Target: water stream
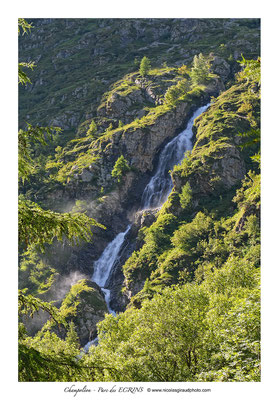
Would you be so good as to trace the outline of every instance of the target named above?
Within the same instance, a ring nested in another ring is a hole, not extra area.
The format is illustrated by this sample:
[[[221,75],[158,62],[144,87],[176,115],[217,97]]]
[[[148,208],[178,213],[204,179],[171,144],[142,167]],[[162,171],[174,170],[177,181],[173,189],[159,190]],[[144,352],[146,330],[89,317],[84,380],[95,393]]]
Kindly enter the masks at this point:
[[[186,151],[192,150],[192,141],[191,141],[193,134],[192,129],[194,122],[194,120],[208,108],[209,104],[208,104],[197,109],[189,121],[185,129],[177,136],[168,143],[161,152],[157,168],[154,175],[144,190],[141,203],[142,209],[148,209],[161,206],[166,200],[172,189],[173,185],[169,171],[173,169],[174,166],[178,164],[183,160]]]
[[[183,160],[186,151],[192,151],[192,138],[193,134],[192,129],[195,119],[205,111],[210,106],[208,104],[197,109],[189,121],[185,129],[177,136],[168,143],[161,152],[159,158],[158,165],[154,175],[150,180],[143,193],[141,203],[141,210],[159,207],[165,202],[172,189],[173,186],[169,171]],[[130,224],[125,231],[118,234],[113,241],[109,243],[98,260],[94,262],[94,272],[91,280],[95,282],[100,286],[104,293],[109,312],[115,315],[115,312],[111,309],[109,304],[110,296],[110,290],[106,287],[106,283],[113,268],[120,255],[125,238],[130,228]],[[97,344],[98,339],[96,338],[84,347],[85,352],[93,344]]]
[[[109,243],[98,260],[94,262],[94,271],[91,280],[96,283],[100,286],[105,295],[105,299],[110,313],[115,314],[113,310],[109,307],[110,294],[110,290],[106,287],[106,283],[112,270],[114,265],[118,259],[123,244],[125,239],[125,237],[129,230],[131,226],[129,225],[125,231],[120,233],[115,237],[113,241]]]

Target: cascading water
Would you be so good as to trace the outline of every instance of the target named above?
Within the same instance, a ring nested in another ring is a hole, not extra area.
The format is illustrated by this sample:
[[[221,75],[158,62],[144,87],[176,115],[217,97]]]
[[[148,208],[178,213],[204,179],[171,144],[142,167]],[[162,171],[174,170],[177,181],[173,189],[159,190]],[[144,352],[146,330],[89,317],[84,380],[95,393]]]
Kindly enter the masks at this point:
[[[120,233],[115,237],[113,241],[109,243],[98,260],[94,262],[94,271],[91,280],[99,285],[103,292],[105,296],[105,300],[107,304],[108,309],[111,314],[115,315],[115,312],[111,309],[109,305],[110,297],[110,291],[108,288],[104,288],[114,265],[118,259],[120,254],[121,249],[123,245],[126,235],[130,229],[130,224],[125,231]],[[83,348],[83,352],[87,352],[92,345],[98,345],[98,337],[93,340],[87,343]]]
[[[169,172],[174,166],[180,163],[183,159],[186,151],[192,150],[192,144],[191,140],[193,135],[192,129],[195,119],[205,111],[210,106],[208,104],[197,109],[188,123],[186,129],[173,139],[165,146],[160,155],[158,165],[155,173],[146,187],[142,195],[141,208],[142,210],[161,206],[166,200],[171,191],[173,186]],[[111,271],[120,254],[121,249],[130,227],[130,224],[125,231],[118,234],[113,241],[109,243],[98,260],[94,264],[94,272],[92,277],[92,281],[96,282],[103,290],[108,307],[110,313],[115,314],[113,310],[109,306],[110,290],[105,287]],[[87,351],[92,344],[97,344],[98,337],[85,345],[84,350]]]
[[[167,144],[162,151],[160,155],[158,165],[155,173],[146,187],[142,195],[141,208],[144,209],[148,209],[161,206],[166,200],[171,191],[173,186],[169,171],[176,165],[180,163],[183,159],[186,151],[192,150],[192,144],[191,140],[193,135],[192,129],[194,122],[194,120],[208,108],[209,104],[208,104],[197,109],[189,121],[185,130],[184,130]]]
[[[130,228],[130,224],[125,231],[118,234],[113,241],[109,243],[98,260],[94,264],[94,272],[92,277],[92,281],[96,283],[100,286],[103,291],[105,295],[105,299],[110,313],[115,313],[109,308],[110,290],[105,287],[106,283],[109,277],[111,271],[113,267],[119,256],[121,248],[125,239],[125,237],[128,232]]]

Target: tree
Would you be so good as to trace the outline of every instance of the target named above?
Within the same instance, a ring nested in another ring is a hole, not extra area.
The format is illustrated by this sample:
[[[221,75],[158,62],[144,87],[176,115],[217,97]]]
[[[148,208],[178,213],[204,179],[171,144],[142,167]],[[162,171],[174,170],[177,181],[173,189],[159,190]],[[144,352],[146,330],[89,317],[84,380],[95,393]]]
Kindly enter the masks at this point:
[[[247,60],[242,56],[242,60],[238,61],[243,68],[243,69],[239,74],[240,78],[244,78],[248,81],[251,80],[257,82],[260,86],[261,82],[261,59],[259,56],[257,60]]]
[[[206,83],[209,77],[210,70],[210,66],[208,60],[204,57],[202,53],[198,54],[200,55],[195,55],[193,61],[193,66],[190,73],[191,79],[193,84],[196,85],[204,83]]]
[[[178,102],[190,89],[190,81],[186,78],[185,78],[181,80],[175,85],[173,85],[169,87],[165,94],[165,103],[168,104],[173,105],[175,106]]]
[[[19,337],[19,379],[24,381],[49,380],[71,380],[72,373],[78,369],[78,363],[76,359],[77,353],[67,341],[60,340],[55,334],[48,331],[43,333],[33,341],[27,334],[21,318],[25,315],[31,316],[40,310],[47,312],[52,320],[65,325],[65,320],[57,309],[50,304],[26,293],[26,288],[19,291]],[[105,228],[84,214],[74,213],[61,214],[48,210],[44,210],[37,204],[30,201],[21,195],[19,199],[19,244],[25,244],[26,248],[37,244],[43,251],[45,243],[51,243],[55,237],[60,240],[68,238],[75,243],[80,240],[90,241],[92,235],[91,226],[96,225]],[[34,127],[27,123],[27,128],[18,130],[18,149],[19,179],[20,183],[28,179],[36,167],[32,157],[32,144],[39,143],[44,146],[54,133],[60,132],[60,128],[52,127]],[[19,84],[29,84],[30,80],[22,68],[34,68],[34,63],[19,63]],[[18,20],[18,32],[24,34],[33,27],[23,19]],[[74,334],[72,325],[68,334],[73,338]],[[47,353],[42,349],[52,349]],[[35,345],[39,340],[39,345]]]
[[[140,66],[140,67],[139,71],[141,76],[144,77],[147,75],[148,75],[149,69],[150,71],[151,65],[150,60],[145,56],[144,56],[141,61]]]
[[[165,102],[166,104],[175,105],[177,102],[179,98],[181,93],[177,86],[178,85],[173,85],[169,87],[165,94]]]
[[[31,83],[31,82],[27,75],[23,70],[23,68],[28,68],[33,69],[35,66],[34,62],[22,62],[18,64],[18,80],[20,84],[27,85],[27,83]],[[18,21],[18,32],[19,36],[20,34],[24,35],[26,33],[30,32],[31,28],[33,28],[32,24],[27,23],[23,18],[19,18]]]
[[[188,181],[183,187],[180,196],[180,203],[182,208],[186,208],[190,206],[192,198],[192,190],[190,185]]]
[[[185,77],[189,77],[190,72],[187,66],[188,65],[184,65],[184,63],[182,66],[177,69],[177,72],[181,75]]]
[[[88,359],[95,362],[101,366],[105,359],[111,370],[105,371],[103,376],[99,375],[99,380],[126,381],[190,381],[200,369],[200,363],[202,355],[202,343],[206,328],[205,318],[208,307],[208,296],[202,288],[188,284],[181,288],[165,288],[160,294],[156,294],[151,300],[144,301],[141,310],[130,309],[115,318],[108,316],[99,324],[99,345],[92,349]]]
[[[122,178],[129,170],[130,172],[130,168],[127,161],[122,154],[117,160],[114,166],[111,174],[113,178],[116,178],[118,183],[120,183],[122,182]]]
[[[23,244],[27,247],[34,244],[39,246],[39,248],[43,251],[45,242],[51,244],[54,238],[56,238],[61,241],[66,237],[76,244],[81,240],[90,241],[92,235],[91,226],[104,227],[93,219],[81,213],[58,213],[48,210],[44,210],[37,204],[28,200],[23,197],[20,197],[18,207],[19,244]]]

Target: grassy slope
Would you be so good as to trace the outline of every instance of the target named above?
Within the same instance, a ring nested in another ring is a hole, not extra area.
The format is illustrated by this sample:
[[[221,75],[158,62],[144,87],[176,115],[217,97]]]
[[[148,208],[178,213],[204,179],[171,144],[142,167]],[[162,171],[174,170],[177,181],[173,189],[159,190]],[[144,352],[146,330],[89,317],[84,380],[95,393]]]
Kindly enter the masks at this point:
[[[248,58],[254,57],[260,52],[257,48],[259,33],[257,20],[194,20],[185,31],[182,20],[160,19],[125,20],[117,19],[104,20],[100,19],[54,19],[45,25],[42,20],[33,20],[35,28],[29,34],[19,39],[20,59],[38,60],[37,66],[30,75],[33,83],[31,90],[20,89],[20,96],[19,119],[21,124],[28,117],[29,122],[47,124],[56,117],[67,112],[73,113],[77,116],[76,126],[87,119],[86,115],[95,116],[97,107],[103,94],[111,84],[132,70],[136,70],[135,59],[139,60],[145,55],[151,59],[152,65],[160,67],[165,61],[169,65],[188,63],[194,55],[200,52],[207,54],[213,52],[227,58],[239,57],[241,52]],[[68,128],[73,133],[74,128]]]

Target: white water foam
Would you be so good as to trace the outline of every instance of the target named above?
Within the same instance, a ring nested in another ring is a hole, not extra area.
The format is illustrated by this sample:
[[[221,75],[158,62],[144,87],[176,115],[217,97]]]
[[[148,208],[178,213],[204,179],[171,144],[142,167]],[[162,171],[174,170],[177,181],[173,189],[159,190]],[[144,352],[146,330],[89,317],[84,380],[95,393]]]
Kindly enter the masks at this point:
[[[185,130],[184,130],[167,144],[162,151],[159,157],[158,165],[155,173],[146,187],[142,195],[141,208],[144,209],[148,209],[161,206],[166,200],[171,191],[173,186],[169,171],[173,169],[174,165],[180,164],[185,155],[185,152],[192,150],[192,141],[191,141],[193,134],[192,127],[193,129],[194,120],[208,108],[209,104],[208,104],[197,109],[189,121]]]
[[[105,295],[105,299],[109,310],[111,313],[115,314],[109,307],[110,294],[110,290],[105,287],[111,271],[115,263],[119,257],[121,248],[124,242],[126,234],[127,234],[130,228],[130,224],[125,231],[120,233],[115,237],[113,241],[109,243],[98,260],[94,262],[94,271],[91,280],[96,283],[100,286]]]

